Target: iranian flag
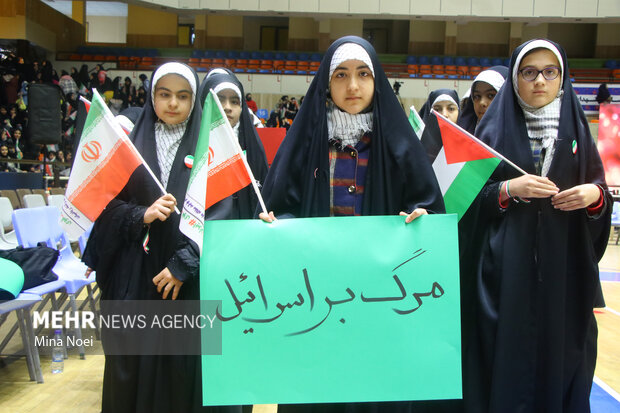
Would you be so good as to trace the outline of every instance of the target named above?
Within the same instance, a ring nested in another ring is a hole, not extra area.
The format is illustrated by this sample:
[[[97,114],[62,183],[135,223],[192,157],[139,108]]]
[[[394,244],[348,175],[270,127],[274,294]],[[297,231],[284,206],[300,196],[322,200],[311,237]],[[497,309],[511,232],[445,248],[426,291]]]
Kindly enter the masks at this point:
[[[67,187],[65,199],[61,212],[60,223],[71,238],[77,238],[90,227],[106,206],[123,188],[136,168],[144,162],[141,156],[120,126],[97,91],[93,90],[94,95],[91,103],[73,165]]]
[[[192,170],[181,215],[180,230],[197,244],[202,252],[202,246],[205,212],[210,206],[242,189],[252,183],[262,202],[251,171],[242,152],[241,148],[215,93],[211,90],[205,100],[198,141],[193,162]]]
[[[422,139],[422,135],[425,128],[425,124],[422,119],[413,105],[410,108],[409,121],[415,133],[420,140]]]
[[[457,213],[460,220],[497,166],[504,157],[478,139],[433,110],[432,112],[436,117],[443,145],[432,165],[442,193],[447,213]]]

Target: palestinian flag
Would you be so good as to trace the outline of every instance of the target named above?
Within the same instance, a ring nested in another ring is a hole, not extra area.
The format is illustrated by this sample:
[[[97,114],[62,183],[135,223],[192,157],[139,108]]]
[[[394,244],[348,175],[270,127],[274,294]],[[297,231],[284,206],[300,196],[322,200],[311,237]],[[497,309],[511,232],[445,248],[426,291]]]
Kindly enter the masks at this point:
[[[491,175],[501,160],[497,153],[475,137],[442,116],[432,110],[431,114],[436,117],[441,137],[442,146],[432,165],[442,193],[447,213],[457,213],[460,220]]]

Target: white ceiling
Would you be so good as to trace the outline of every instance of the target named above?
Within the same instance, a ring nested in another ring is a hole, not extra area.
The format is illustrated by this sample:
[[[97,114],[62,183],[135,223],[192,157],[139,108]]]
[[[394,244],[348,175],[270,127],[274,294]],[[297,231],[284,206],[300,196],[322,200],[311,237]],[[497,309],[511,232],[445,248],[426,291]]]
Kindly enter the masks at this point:
[[[122,16],[126,17],[128,13],[128,7],[126,3],[107,1],[86,1],[86,16]],[[72,16],[72,1],[68,0],[42,0],[45,4],[70,17]]]

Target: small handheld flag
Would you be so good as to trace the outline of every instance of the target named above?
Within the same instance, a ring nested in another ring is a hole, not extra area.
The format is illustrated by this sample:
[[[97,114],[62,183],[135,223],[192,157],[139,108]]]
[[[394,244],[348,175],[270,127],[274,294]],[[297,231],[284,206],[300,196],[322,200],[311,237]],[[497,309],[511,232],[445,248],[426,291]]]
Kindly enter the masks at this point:
[[[252,184],[263,209],[266,210],[255,180],[235,135],[216,95],[211,89],[205,100],[199,137],[191,167],[192,169],[181,216],[180,230],[197,244],[202,252],[202,246],[205,210],[219,201]]]

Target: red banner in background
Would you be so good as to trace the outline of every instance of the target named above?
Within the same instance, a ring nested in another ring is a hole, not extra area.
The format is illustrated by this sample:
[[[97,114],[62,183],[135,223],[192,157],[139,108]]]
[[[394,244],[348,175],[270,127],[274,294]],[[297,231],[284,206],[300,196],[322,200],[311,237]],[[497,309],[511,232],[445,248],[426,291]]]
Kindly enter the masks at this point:
[[[265,150],[267,161],[270,167],[279,147],[285,136],[286,132],[286,128],[257,128],[258,135],[262,142]]]
[[[620,186],[620,105],[612,104],[606,104],[600,106],[599,117],[598,142],[597,147],[603,163],[606,175],[607,185]]]

